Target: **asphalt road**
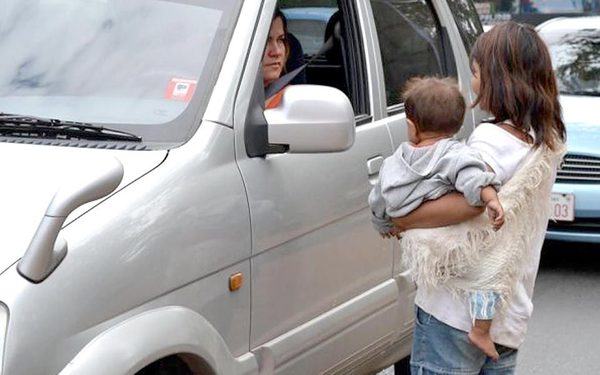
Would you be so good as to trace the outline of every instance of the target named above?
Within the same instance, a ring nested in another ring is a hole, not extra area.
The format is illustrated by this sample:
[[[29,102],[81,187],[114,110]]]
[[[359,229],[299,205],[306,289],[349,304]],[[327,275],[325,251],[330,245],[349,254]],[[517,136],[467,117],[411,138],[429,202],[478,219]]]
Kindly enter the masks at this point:
[[[600,375],[600,244],[582,244],[555,242],[547,242],[544,247],[534,295],[534,311],[526,341],[519,352],[517,371],[517,375]],[[394,375],[393,368],[383,370],[377,375]]]
[[[534,294],[534,310],[527,337],[519,355],[517,371],[518,375],[589,375],[600,374],[600,244],[588,245],[556,242],[546,244],[543,250],[541,264]]]

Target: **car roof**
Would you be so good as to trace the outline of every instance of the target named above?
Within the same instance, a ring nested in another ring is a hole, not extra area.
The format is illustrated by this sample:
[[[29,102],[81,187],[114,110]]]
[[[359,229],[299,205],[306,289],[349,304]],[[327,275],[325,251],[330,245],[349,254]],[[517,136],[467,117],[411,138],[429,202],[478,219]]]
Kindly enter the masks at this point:
[[[600,16],[584,16],[582,17],[560,17],[551,19],[537,26],[536,29],[544,33],[549,32],[563,30],[593,29],[600,29]]]

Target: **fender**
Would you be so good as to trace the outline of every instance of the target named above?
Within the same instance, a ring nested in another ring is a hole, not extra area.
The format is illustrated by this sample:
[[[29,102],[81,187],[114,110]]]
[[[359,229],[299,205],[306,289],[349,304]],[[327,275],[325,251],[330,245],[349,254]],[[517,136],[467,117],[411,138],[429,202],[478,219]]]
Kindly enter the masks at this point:
[[[259,371],[256,358],[250,353],[234,358],[216,329],[201,315],[189,309],[175,306],[169,306],[147,311],[127,319],[103,332],[87,344],[66,366],[58,375],[75,375],[79,374],[94,375],[117,374],[132,375],[154,361],[173,354],[187,353],[203,360],[217,375],[236,374],[255,374]]]

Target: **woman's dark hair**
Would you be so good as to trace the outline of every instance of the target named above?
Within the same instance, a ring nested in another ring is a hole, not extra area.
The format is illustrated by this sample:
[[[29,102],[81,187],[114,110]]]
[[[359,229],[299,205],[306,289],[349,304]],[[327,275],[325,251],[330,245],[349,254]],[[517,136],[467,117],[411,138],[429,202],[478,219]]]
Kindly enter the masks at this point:
[[[273,21],[278,18],[281,18],[283,25],[284,31],[287,35],[288,30],[287,19],[286,17],[279,7],[277,7],[274,12],[274,14],[272,20]]]
[[[498,24],[477,39],[472,49],[470,59],[471,69],[477,62],[480,73],[480,91],[473,105],[479,104],[482,109],[490,112],[495,118],[496,122],[511,120],[515,126],[524,130],[533,129],[535,133],[534,147],[544,144],[554,150],[557,138],[564,142],[567,134],[561,116],[561,109],[558,99],[559,94],[550,56],[546,46],[533,27],[509,21]]]
[[[278,6],[274,12],[271,25],[277,18],[280,18],[282,22],[283,26],[283,30],[285,35],[284,43],[286,48],[285,62],[288,58],[290,53],[290,44],[288,36],[288,26],[287,19],[285,15]],[[286,72],[286,68],[284,65],[283,71]]]

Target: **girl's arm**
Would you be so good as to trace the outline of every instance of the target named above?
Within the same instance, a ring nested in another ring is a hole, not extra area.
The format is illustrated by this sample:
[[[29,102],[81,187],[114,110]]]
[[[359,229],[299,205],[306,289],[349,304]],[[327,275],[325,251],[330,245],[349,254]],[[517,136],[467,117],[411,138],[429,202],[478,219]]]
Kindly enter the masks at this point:
[[[435,200],[425,202],[409,214],[405,216],[397,218],[392,218],[395,226],[401,231],[418,228],[429,228],[438,227],[456,224],[463,222],[479,215],[485,210],[485,207],[476,207],[469,205],[463,195],[455,192],[443,196]]]

